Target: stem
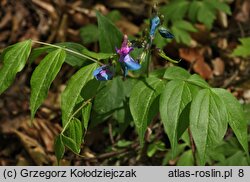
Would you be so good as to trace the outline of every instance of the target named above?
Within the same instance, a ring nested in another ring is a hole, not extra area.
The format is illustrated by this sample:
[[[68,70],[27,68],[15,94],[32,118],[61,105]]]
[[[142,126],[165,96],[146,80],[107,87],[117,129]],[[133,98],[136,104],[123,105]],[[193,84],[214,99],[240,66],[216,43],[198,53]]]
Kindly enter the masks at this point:
[[[151,51],[151,48],[153,39],[149,36],[149,44],[148,42],[146,49],[145,47],[146,52],[146,56],[147,66],[147,77],[149,77],[150,65],[150,61],[151,53],[150,55]]]
[[[136,142],[136,143],[131,144],[131,146],[124,149],[119,150],[117,151],[113,151],[101,154],[94,157],[88,157],[78,154],[73,151],[72,152],[78,156],[82,158],[84,158],[85,161],[94,161],[99,159],[100,160],[109,158],[123,154],[129,153],[132,152],[139,150],[139,143]]]
[[[146,58],[147,66],[147,77],[149,77],[150,67],[150,52],[148,49],[146,57],[147,56]]]
[[[113,134],[112,130],[112,126],[111,122],[108,123],[109,133],[110,140],[113,146],[114,142],[115,144],[114,138],[112,132]]]
[[[196,165],[196,154],[195,156],[196,149],[195,145],[191,132],[190,128],[188,128],[188,132],[190,140],[192,152],[194,161],[194,165]]]
[[[92,99],[88,99],[87,101],[83,102],[83,103],[71,116],[63,129],[61,133],[65,133],[64,132],[67,128],[69,124],[75,115],[84,107],[88,104],[89,104]]]
[[[62,49],[68,52],[79,56],[90,60],[96,63],[98,63],[98,64],[103,66],[104,64],[100,62],[93,58],[83,54],[79,53],[67,48],[55,45],[48,43],[43,42],[34,40],[31,41],[38,44],[46,45],[48,46],[57,48]]]

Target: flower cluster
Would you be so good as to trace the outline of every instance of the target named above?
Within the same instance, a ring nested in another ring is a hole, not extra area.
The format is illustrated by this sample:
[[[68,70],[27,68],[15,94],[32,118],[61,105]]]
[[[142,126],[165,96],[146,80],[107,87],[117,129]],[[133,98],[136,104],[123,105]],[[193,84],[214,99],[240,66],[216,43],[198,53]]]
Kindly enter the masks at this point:
[[[117,49],[116,47],[116,53],[119,54],[119,62],[121,65],[124,75],[125,77],[127,74],[128,70],[137,70],[141,68],[141,65],[130,56],[129,53],[134,50],[134,49],[129,42],[128,39],[127,35],[124,35],[122,44],[120,49]],[[101,67],[100,67],[95,70],[94,70],[93,74],[96,79],[101,81],[104,80],[109,80],[113,78],[113,73],[111,70],[111,66],[106,65]]]
[[[143,60],[146,56],[146,54],[150,52],[153,40],[157,29],[158,29],[159,34],[164,38],[174,38],[173,34],[170,33],[166,28],[162,26],[162,22],[158,15],[156,13],[150,21],[150,30],[147,35],[147,36],[143,37],[142,40],[138,41],[136,40],[132,41],[133,43],[129,42],[128,37],[127,35],[124,35],[122,44],[120,48],[121,49],[116,48],[116,52],[119,56],[119,58],[118,62],[119,62],[123,71],[124,78],[125,76],[126,78],[129,69],[130,70],[139,70],[141,67],[141,61],[134,60],[130,55],[131,51],[133,51],[135,47],[139,48],[143,48],[143,53],[139,56],[139,60]],[[93,73],[94,77],[98,80],[110,80],[112,79],[114,74],[111,70],[111,66],[110,65],[106,65],[96,69]],[[166,56],[164,52],[162,51],[158,51],[160,56],[172,62],[176,62],[175,61]]]

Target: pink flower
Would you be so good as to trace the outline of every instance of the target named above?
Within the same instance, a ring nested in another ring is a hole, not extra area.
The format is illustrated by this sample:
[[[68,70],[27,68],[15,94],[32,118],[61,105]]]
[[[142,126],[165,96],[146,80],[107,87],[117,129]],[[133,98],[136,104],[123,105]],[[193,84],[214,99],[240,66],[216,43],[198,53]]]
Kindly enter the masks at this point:
[[[133,49],[133,47],[129,46],[128,38],[127,35],[124,35],[123,41],[120,49],[117,49],[116,47],[116,51],[120,56],[119,61],[121,64],[122,68],[124,72],[124,76],[126,76],[128,70],[137,70],[141,68],[141,65],[132,58],[129,54]]]

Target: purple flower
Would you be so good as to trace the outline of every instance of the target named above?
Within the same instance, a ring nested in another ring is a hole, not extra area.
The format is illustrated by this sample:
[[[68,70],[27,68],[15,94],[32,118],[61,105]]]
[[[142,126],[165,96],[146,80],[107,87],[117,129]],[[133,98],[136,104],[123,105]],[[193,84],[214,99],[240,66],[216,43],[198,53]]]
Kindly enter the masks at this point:
[[[113,77],[113,72],[111,71],[109,66],[105,65],[105,66],[100,67],[95,70],[94,69],[93,75],[96,79],[100,81],[111,80]]]
[[[141,65],[132,58],[129,54],[133,49],[133,47],[129,46],[128,38],[127,35],[124,35],[124,37],[122,45],[120,49],[116,49],[116,52],[120,55],[119,62],[121,63],[123,71],[124,71],[124,75],[126,76],[127,75],[127,71],[130,70],[137,70],[141,68]]]
[[[124,56],[124,57],[128,54],[133,50],[133,47],[128,46],[128,39],[127,35],[124,35],[124,36],[121,48],[120,49],[116,49],[116,51],[120,56]]]

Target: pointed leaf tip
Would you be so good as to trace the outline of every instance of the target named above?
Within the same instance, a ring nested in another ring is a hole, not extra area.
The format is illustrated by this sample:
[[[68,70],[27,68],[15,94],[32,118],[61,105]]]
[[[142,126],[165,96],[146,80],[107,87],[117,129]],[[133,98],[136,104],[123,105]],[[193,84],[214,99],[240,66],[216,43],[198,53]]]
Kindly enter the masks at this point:
[[[11,46],[12,47],[7,48],[7,50],[4,55],[3,60],[3,65],[0,69],[0,94],[2,94],[13,82],[15,78],[17,73],[21,71],[24,67],[29,56],[31,50],[32,42],[31,40],[25,40],[27,41],[20,42]]]
[[[47,96],[50,86],[58,73],[60,70],[63,63],[65,59],[66,55],[65,51],[61,49],[57,49],[57,50],[50,52],[40,63],[33,72],[30,83],[31,85],[31,93],[30,102],[31,118],[33,119],[37,110],[40,106]]]

